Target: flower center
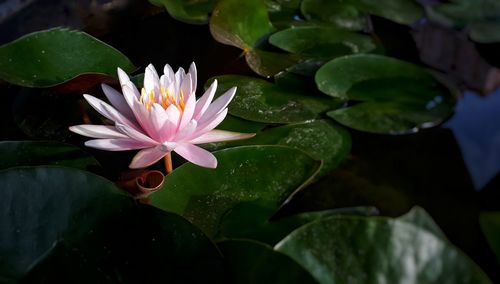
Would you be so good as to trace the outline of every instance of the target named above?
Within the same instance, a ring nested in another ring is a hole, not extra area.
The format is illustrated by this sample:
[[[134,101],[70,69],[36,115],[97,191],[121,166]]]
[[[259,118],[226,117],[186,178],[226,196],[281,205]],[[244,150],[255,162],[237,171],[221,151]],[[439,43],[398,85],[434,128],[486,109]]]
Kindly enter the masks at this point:
[[[172,104],[176,106],[182,114],[185,107],[184,95],[181,89],[178,94],[180,95],[176,96],[165,87],[161,86],[160,89],[160,93],[158,96],[153,89],[148,94],[144,88],[141,89],[140,103],[144,105],[149,111],[154,103],[158,103],[160,105],[166,110]]]

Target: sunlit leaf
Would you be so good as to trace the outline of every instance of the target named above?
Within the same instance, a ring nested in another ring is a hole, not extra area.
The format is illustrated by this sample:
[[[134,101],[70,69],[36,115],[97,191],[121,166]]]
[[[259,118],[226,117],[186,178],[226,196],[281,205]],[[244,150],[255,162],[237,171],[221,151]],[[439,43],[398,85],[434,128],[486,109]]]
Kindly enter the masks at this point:
[[[178,20],[191,24],[204,24],[208,22],[208,17],[209,13],[213,10],[218,0],[188,0],[190,1],[182,0],[150,0],[151,3],[158,6],[164,6],[172,17]]]
[[[220,220],[232,207],[244,202],[257,201],[261,205],[277,210],[285,200],[313,176],[320,167],[320,163],[299,150],[280,146],[247,146],[227,149],[215,152],[219,166],[215,169],[207,169],[188,163],[179,167],[166,177],[163,188],[151,195],[151,204],[164,210],[180,214],[211,236],[217,233]]]
[[[128,72],[134,71],[134,67],[130,60],[117,50],[103,42],[83,32],[60,28],[55,28],[48,30],[36,32],[22,37],[10,43],[0,46],[0,78],[13,84],[29,87],[49,87],[63,83],[83,74],[102,74],[116,77],[117,66]]]

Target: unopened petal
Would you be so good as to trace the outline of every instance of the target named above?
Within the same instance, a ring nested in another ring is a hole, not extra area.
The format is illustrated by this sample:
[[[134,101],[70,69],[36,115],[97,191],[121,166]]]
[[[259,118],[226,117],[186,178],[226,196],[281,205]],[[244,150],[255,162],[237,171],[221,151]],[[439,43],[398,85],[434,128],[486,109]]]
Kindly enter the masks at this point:
[[[194,164],[204,167],[209,168],[217,168],[217,160],[213,154],[206,150],[194,145],[185,143],[187,144],[182,144],[176,147],[174,151],[185,159],[189,161]]]
[[[133,169],[144,168],[149,166],[155,163],[164,157],[167,153],[167,152],[160,150],[159,147],[153,147],[151,148],[143,149],[136,154],[132,160],[129,166],[129,168]]]
[[[114,126],[98,125],[90,125],[78,125],[69,127],[69,130],[75,133],[85,136],[95,138],[129,138],[126,135],[118,131]]]
[[[220,130],[212,130],[190,141],[190,143],[195,144],[211,143],[216,142],[228,141],[246,139],[250,138],[255,136],[255,133],[242,133]]]

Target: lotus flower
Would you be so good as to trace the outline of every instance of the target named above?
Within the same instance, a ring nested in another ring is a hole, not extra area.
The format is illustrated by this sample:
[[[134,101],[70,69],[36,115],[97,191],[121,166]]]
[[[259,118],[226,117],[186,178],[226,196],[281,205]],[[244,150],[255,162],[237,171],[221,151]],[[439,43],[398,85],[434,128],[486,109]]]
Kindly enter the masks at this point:
[[[141,149],[135,156],[129,166],[131,168],[143,168],[155,163],[173,151],[189,161],[202,167],[213,168],[217,167],[217,160],[213,154],[195,145],[196,144],[251,138],[254,134],[239,133],[213,129],[225,119],[228,111],[227,106],[235,95],[236,87],[232,88],[212,102],[217,86],[216,79],[202,96],[196,101],[195,92],[197,85],[197,76],[196,65],[192,63],[187,74],[181,67],[175,74],[168,64],[164,67],[164,73],[160,78],[152,64],[146,68],[144,78],[144,88],[139,92],[126,73],[118,67],[118,73],[123,95],[108,85],[103,84],[102,88],[111,105],[86,93],[84,97],[91,106],[102,115],[114,122],[114,126],[102,125],[83,125],[71,126],[70,130],[81,135],[98,139],[86,141],[86,146],[109,151],[120,151]]]

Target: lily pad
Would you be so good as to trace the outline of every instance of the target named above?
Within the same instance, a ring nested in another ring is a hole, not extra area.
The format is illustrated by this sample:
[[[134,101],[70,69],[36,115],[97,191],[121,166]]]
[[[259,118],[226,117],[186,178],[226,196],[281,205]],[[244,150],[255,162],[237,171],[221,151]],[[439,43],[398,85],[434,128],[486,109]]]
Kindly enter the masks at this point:
[[[271,77],[288,68],[299,62],[301,58],[296,54],[288,54],[269,51],[254,48],[249,50],[245,51],[245,58],[247,63],[252,70],[258,74],[265,77]]]
[[[66,82],[83,74],[96,74],[116,76],[117,66],[128,72],[133,71],[135,67],[125,55],[103,42],[83,32],[62,28],[54,28],[29,34],[0,47],[0,78],[10,83],[28,87],[50,87]]]
[[[208,17],[209,13],[213,10],[218,0],[193,0],[188,1],[182,0],[150,0],[151,3],[158,6],[164,6],[170,15],[174,18],[180,21],[190,24],[204,24],[208,22]]]
[[[86,170],[99,167],[99,163],[91,156],[79,148],[69,144],[51,141],[0,141],[0,155],[2,158],[0,161],[0,169],[4,169],[12,167],[21,166],[52,165],[56,165]]]
[[[351,215],[368,216],[377,214],[377,210],[372,207],[360,207],[344,208],[320,211],[306,212],[274,220],[271,219],[276,212],[269,208],[264,207],[252,202],[240,204],[236,206],[223,217],[221,224],[221,231],[217,238],[240,239],[250,239],[259,241],[273,246],[290,233],[301,226],[316,220],[329,217],[335,215]]]
[[[362,30],[368,27],[367,15],[371,14],[388,19],[401,24],[410,24],[420,19],[423,15],[423,9],[415,1],[409,0],[385,0],[381,1],[361,0],[303,0],[301,7],[302,14],[309,20],[313,20],[330,22],[340,27],[352,30]]]
[[[229,268],[229,272],[231,276],[230,283],[317,283],[317,281],[303,268],[288,256],[279,252],[275,251],[269,246],[258,242],[247,240],[228,240],[217,243],[223,254]]]
[[[337,105],[336,101],[311,95],[309,96],[294,93],[261,79],[250,77],[234,75],[217,76],[208,80],[206,86],[211,83],[213,79],[217,79],[219,83],[217,95],[221,94],[230,88],[234,86],[238,88],[235,96],[229,107],[229,113],[234,116],[253,121],[269,123],[290,123],[306,121],[316,118],[318,114],[333,108]]]
[[[235,0],[220,0],[214,10],[210,22],[210,30],[214,38],[221,43],[234,46],[246,50],[250,49],[256,45],[262,38],[274,30],[270,21],[265,3],[261,0],[249,0],[245,1]]]
[[[301,227],[293,232],[276,245],[275,249],[290,256],[309,271],[321,283],[345,283],[354,281],[358,283],[400,283],[404,282],[423,283],[492,283],[483,271],[464,254],[442,238],[409,223],[382,217],[364,217],[336,216],[319,220]],[[352,279],[355,274],[356,280]]]
[[[211,149],[218,149],[243,145],[282,145],[298,149],[307,153],[312,157],[323,162],[323,167],[317,176],[318,178],[327,173],[339,165],[342,160],[349,154],[351,147],[351,139],[349,133],[341,127],[336,126],[325,120],[314,120],[316,121],[281,126],[258,132],[256,136],[250,139],[231,142],[213,143]]]
[[[209,235],[213,236],[217,233],[221,217],[230,209],[243,202],[255,201],[265,206],[276,210],[296,191],[309,181],[320,168],[320,163],[301,151],[287,147],[277,146],[246,146],[227,149],[215,152],[219,166],[215,169],[202,168],[190,163],[183,164],[166,177],[163,188],[151,195],[151,204],[161,209],[182,215]]]
[[[325,94],[343,99],[349,99],[347,92],[354,84],[371,79],[394,78],[406,78],[424,82],[425,83],[434,82],[433,76],[423,69],[413,64],[385,56],[369,54],[359,54],[355,55],[349,55],[334,59],[329,62],[319,69],[315,76],[315,80],[318,87]]]
[[[414,225],[426,230],[445,240],[447,239],[443,232],[428,213],[421,207],[415,206],[410,211],[403,215],[397,218],[398,221],[407,222]]]
[[[336,28],[316,26],[308,27],[296,27],[287,29],[273,34],[269,39],[270,43],[286,51],[319,58],[332,58],[354,53],[365,53],[372,50],[376,47],[369,36],[356,33]]]

